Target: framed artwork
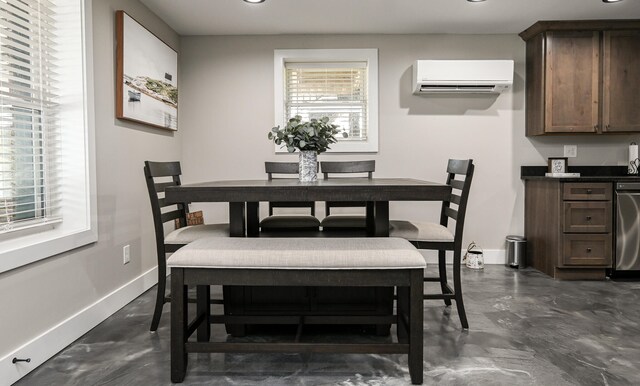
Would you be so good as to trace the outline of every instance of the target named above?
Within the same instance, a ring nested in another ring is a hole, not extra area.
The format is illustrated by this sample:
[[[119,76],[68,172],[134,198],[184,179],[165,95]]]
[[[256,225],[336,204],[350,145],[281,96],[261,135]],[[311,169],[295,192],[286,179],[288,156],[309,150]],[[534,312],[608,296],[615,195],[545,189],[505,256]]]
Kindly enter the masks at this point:
[[[568,158],[564,157],[552,157],[548,158],[548,172],[551,173],[567,173],[567,164]]]
[[[117,118],[133,121],[164,129],[177,130],[178,97],[177,78],[177,67],[178,57],[177,52],[120,9],[116,14],[117,59],[116,114]]]

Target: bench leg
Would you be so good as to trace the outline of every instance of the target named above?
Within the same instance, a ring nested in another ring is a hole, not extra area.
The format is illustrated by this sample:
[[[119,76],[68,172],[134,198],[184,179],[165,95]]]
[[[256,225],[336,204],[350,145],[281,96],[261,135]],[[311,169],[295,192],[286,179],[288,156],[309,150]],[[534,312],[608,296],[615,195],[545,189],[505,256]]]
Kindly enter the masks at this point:
[[[423,288],[424,287],[422,270],[412,270],[411,275],[411,282],[409,290],[409,353],[408,357],[409,371],[412,384],[422,384],[423,382]]]
[[[198,318],[202,317],[203,318],[199,325],[197,329],[197,342],[206,342],[210,340],[210,334],[211,326],[209,322],[209,317],[211,313],[210,308],[210,285],[198,285],[196,290],[197,292],[197,301],[196,305]]]
[[[184,379],[186,374],[187,360],[188,359],[185,346],[188,322],[187,307],[187,288],[184,284],[184,268],[173,268],[171,278],[171,289],[172,293],[171,308],[171,381],[174,383],[181,383]]]
[[[409,324],[408,326],[409,318],[409,297],[410,293],[409,291],[409,287],[397,287],[397,301],[396,305],[397,309],[396,311],[397,321],[396,328],[397,326],[397,334],[398,342],[403,344],[409,343]]]

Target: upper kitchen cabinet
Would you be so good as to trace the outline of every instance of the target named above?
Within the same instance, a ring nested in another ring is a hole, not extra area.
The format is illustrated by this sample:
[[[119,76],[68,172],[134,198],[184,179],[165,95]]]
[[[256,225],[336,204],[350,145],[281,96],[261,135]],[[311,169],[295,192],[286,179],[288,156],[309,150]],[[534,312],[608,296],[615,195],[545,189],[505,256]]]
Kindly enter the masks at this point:
[[[526,136],[580,133],[598,134],[620,132],[640,132],[640,57],[640,20],[612,21],[551,21],[539,22],[519,34],[526,42]]]

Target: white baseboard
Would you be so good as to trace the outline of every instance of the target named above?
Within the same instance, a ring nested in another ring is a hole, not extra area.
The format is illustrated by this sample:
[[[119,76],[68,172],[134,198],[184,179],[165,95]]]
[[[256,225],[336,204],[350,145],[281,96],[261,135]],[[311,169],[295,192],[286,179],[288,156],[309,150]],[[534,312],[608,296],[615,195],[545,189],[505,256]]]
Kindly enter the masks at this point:
[[[157,283],[157,267],[154,267],[75,314],[0,359],[0,385],[11,385],[30,372],[113,314]],[[22,358],[31,358],[30,363],[22,362],[12,364],[13,357]]]
[[[501,249],[487,250],[485,249],[483,252],[484,261],[485,265],[505,265],[505,250]],[[437,264],[437,251],[421,250],[421,252],[425,257],[428,264]],[[452,264],[453,253],[448,251],[446,259],[448,264]],[[466,249],[462,251],[462,256],[464,256]]]

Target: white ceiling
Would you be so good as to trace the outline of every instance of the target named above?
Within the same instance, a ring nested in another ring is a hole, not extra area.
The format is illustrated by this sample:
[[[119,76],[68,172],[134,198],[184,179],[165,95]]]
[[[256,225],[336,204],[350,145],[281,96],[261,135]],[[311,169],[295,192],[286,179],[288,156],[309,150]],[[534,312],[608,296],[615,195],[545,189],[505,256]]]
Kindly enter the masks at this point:
[[[489,0],[479,3],[471,3],[465,0],[267,0],[261,4],[248,4],[241,0],[140,0],[181,35],[315,34],[372,34],[441,33],[484,34],[519,33],[538,20],[631,19],[640,19],[640,0],[624,0],[618,3],[605,4],[600,0]]]

